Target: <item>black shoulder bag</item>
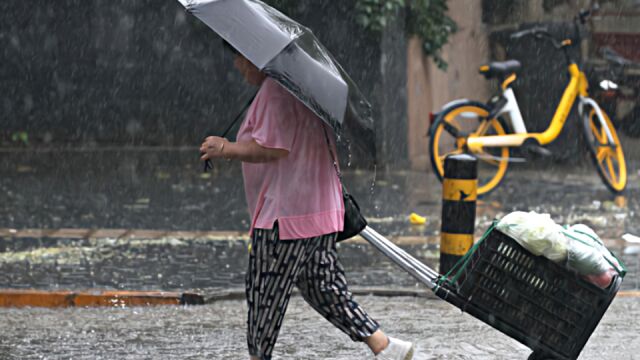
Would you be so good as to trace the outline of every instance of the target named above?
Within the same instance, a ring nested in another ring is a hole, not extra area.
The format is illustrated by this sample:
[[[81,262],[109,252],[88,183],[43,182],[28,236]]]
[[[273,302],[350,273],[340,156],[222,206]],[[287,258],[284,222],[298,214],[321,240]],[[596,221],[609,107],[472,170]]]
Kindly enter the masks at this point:
[[[343,231],[338,232],[337,241],[345,240],[357,235],[367,226],[367,221],[362,215],[359,207],[355,199],[346,189],[342,181],[342,177],[338,167],[336,158],[333,153],[326,128],[323,123],[323,128],[329,151],[332,161],[338,177],[341,183],[342,192],[345,212],[344,215],[344,224]]]

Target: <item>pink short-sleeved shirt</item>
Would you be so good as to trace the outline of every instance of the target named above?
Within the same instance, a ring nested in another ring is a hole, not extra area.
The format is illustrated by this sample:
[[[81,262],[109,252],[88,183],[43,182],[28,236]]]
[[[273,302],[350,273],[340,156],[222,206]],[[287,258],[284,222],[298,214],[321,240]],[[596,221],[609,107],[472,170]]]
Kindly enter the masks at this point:
[[[344,209],[340,182],[333,164],[323,128],[326,127],[334,156],[336,152],[331,129],[309,109],[279,84],[270,78],[266,78],[250,107],[237,135],[237,141],[249,141],[254,140],[263,147],[289,150],[289,154],[285,157],[275,161],[263,163],[253,163],[243,162],[242,166],[246,197],[252,219],[251,228],[272,229],[275,221],[278,221],[280,239],[299,239],[313,237],[343,230]]]

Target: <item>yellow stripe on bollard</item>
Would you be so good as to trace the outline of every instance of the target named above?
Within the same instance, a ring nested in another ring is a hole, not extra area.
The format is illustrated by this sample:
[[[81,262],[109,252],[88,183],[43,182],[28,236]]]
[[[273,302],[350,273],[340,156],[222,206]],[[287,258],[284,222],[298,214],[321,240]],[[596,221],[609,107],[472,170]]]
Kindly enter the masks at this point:
[[[443,200],[456,201],[476,201],[477,197],[477,179],[464,179],[453,179],[445,178],[443,181]]]
[[[446,273],[452,269],[460,258],[473,246],[473,236],[475,228],[477,189],[477,159],[467,154],[458,154],[445,157],[442,199],[442,212],[440,252],[440,260],[439,267],[440,273]]]
[[[472,234],[459,234],[441,233],[441,244],[440,253],[449,255],[462,256],[466,254],[469,249],[473,246],[474,239]]]

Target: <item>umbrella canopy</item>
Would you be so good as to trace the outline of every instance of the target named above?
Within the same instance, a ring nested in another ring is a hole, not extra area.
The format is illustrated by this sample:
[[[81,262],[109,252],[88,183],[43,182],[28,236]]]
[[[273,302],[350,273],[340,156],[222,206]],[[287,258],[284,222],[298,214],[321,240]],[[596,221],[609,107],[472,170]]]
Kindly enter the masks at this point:
[[[187,10],[206,24],[256,66],[266,74],[276,80],[321,118],[332,126],[337,135],[349,134],[347,141],[351,140],[369,154],[375,158],[374,124],[370,105],[364,98],[355,84],[342,68],[316,38],[309,29],[297,23],[275,9],[258,0],[178,0]]]

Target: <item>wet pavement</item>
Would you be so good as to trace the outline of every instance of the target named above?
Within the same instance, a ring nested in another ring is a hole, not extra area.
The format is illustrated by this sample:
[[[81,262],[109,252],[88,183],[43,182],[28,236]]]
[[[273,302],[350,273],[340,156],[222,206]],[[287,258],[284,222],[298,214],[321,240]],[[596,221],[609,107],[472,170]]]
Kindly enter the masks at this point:
[[[77,148],[65,150],[0,150],[0,228],[33,229],[84,228],[94,229],[217,230],[247,231],[248,225],[248,212],[245,205],[239,164],[218,161],[211,173],[204,174],[195,148],[146,149],[142,148]],[[515,210],[533,210],[550,213],[558,223],[584,222],[592,226],[604,238],[618,238],[625,232],[640,234],[640,155],[629,159],[629,186],[623,198],[616,198],[604,187],[590,163],[575,167],[555,165],[548,168],[534,167],[524,164],[512,164],[503,184],[479,203],[477,233],[481,233],[494,218]],[[346,168],[345,179],[350,191],[354,193],[370,223],[385,235],[410,236],[437,235],[440,225],[441,185],[429,171],[388,171],[350,170]],[[411,211],[427,216],[427,224],[413,227],[407,220]]]
[[[77,149],[66,151],[0,151],[0,229],[146,229],[166,231],[237,231],[229,238],[165,236],[138,238],[123,236],[84,238],[39,235],[18,237],[0,231],[0,287],[54,289],[103,289],[193,291],[215,298],[224,293],[242,294],[247,246],[246,230],[248,221],[238,165],[216,162],[213,173],[203,174],[194,149]],[[46,358],[103,359],[207,358],[224,359],[245,358],[244,333],[244,300],[215,301],[201,307],[108,309],[0,309],[0,322],[7,325],[0,335],[0,359]],[[623,290],[640,290],[640,244],[626,243],[619,238],[625,233],[640,235],[640,181],[637,164],[630,160],[630,184],[624,197],[615,197],[604,188],[591,165],[543,170],[514,165],[502,187],[478,203],[476,235],[480,235],[493,219],[516,209],[549,212],[558,223],[588,223],[626,263],[630,271],[622,286]],[[442,301],[429,298],[363,296],[361,301],[391,334],[417,341],[421,355],[417,359],[525,359],[528,349]],[[441,186],[430,172],[346,170],[346,180],[374,229],[400,243],[403,248],[437,270]],[[354,344],[316,315],[296,297],[284,325],[277,358],[360,359],[369,356],[362,344]],[[632,359],[640,350],[636,337],[640,330],[640,300],[636,297],[616,298],[580,359]],[[366,243],[351,241],[340,244],[340,254],[353,289],[384,288],[424,294],[425,288]],[[407,219],[412,211],[428,217],[425,225],[411,225]]]
[[[245,306],[243,301],[218,301],[208,305],[193,307],[113,308],[86,309],[80,308],[56,309],[0,309],[0,320],[4,325],[0,337],[0,358],[7,359],[246,359],[245,328]],[[380,321],[387,334],[416,342],[417,349],[416,359],[486,360],[503,359],[526,359],[530,351],[526,347],[444,302],[427,298],[401,297],[392,298],[365,296],[358,299],[369,313]],[[365,345],[353,342],[317,314],[299,297],[294,297],[290,303],[273,359],[332,359],[339,360],[372,359]],[[640,331],[640,302],[634,298],[618,298],[613,303],[582,352],[579,360],[598,360],[605,359],[628,360],[636,359],[640,349],[637,335]]]
[[[198,238],[192,239],[167,238],[156,239],[105,239],[88,240],[56,239],[45,243],[30,239],[0,239],[0,246],[6,249],[0,253],[0,288],[14,288],[63,289],[80,290],[90,288],[102,288],[120,290],[145,290],[186,291],[208,294],[213,294],[231,289],[241,289],[244,285],[244,274],[247,264],[247,239],[233,240]],[[419,282],[403,271],[369,244],[356,241],[348,241],[339,244],[339,253],[346,270],[350,284],[357,287],[424,288]],[[622,290],[640,290],[640,249],[636,246],[610,247],[622,259],[628,268],[628,274],[622,285]],[[434,241],[424,243],[418,240],[401,239],[403,249],[433,269],[438,269],[439,244]],[[18,243],[21,248],[14,250]]]
[[[204,174],[195,148],[170,149],[140,148],[75,149],[0,151],[0,228],[26,229],[142,229],[166,231],[237,231],[236,235],[217,242],[207,238],[159,237],[145,240],[118,236],[105,236],[101,239],[75,239],[43,235],[17,238],[0,234],[0,286],[27,287],[106,287],[119,289],[156,287],[162,290],[179,290],[241,286],[246,257],[246,233],[248,221],[239,165],[223,161],[215,163],[213,172]],[[547,170],[514,163],[501,187],[478,202],[476,236],[480,236],[494,219],[515,210],[531,210],[550,213],[558,223],[585,223],[591,226],[629,266],[630,274],[624,285],[627,289],[640,289],[636,270],[639,269],[640,244],[625,243],[620,237],[625,233],[640,235],[640,157],[629,161],[629,186],[623,197],[613,196],[600,181],[591,164],[566,168],[557,165]],[[398,241],[409,240],[412,253],[434,266],[438,254],[441,202],[441,185],[431,173],[424,171],[367,171],[346,169],[346,183],[357,198],[371,226],[382,234]],[[379,281],[371,281],[372,264],[389,264],[366,246],[345,244],[345,248],[353,247],[354,260],[354,281],[365,286],[389,283],[413,286],[412,280],[398,280],[380,275]],[[412,225],[407,219],[411,211],[427,217],[426,225]]]

